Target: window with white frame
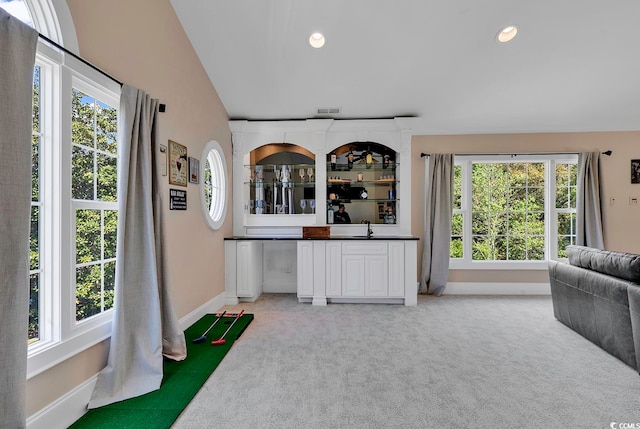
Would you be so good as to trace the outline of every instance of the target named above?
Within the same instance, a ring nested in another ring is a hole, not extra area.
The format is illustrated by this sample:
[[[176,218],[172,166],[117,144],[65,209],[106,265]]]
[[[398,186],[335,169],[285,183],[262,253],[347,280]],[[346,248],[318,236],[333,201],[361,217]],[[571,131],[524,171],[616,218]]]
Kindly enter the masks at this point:
[[[71,165],[72,203],[75,222],[75,300],[76,304],[75,319],[79,321],[111,309],[113,305],[114,292],[117,225],[117,110],[113,107],[90,94],[91,89],[81,90],[76,87],[76,82],[72,91],[71,130],[72,161]]]
[[[32,187],[31,210],[29,273],[29,285],[30,289],[29,300],[29,315],[28,342],[32,343],[40,340],[40,313],[39,309],[40,295],[40,280],[42,273],[42,268],[40,262],[40,243],[41,209],[42,205],[40,197],[40,150],[42,135],[40,113],[40,101],[41,83],[40,78],[41,66],[36,64],[34,68],[32,113],[33,117],[32,140]]]
[[[450,256],[452,268],[516,268],[542,266],[540,262],[565,256],[566,245],[575,243],[577,155],[558,155],[536,156],[519,155],[509,156],[456,157],[454,172],[454,194]]]
[[[203,164],[203,176],[201,188],[201,196],[203,215],[208,224],[212,229],[217,230],[223,225],[227,208],[227,184],[228,178],[224,153],[219,143],[215,141],[210,141],[205,147],[202,154]]]
[[[32,179],[29,277],[24,283],[29,290],[28,346],[27,377],[31,377],[110,336],[114,288],[117,224],[117,120],[120,91],[120,85],[61,50],[40,41],[37,48],[33,79]],[[14,3],[22,3],[20,10],[26,10],[23,2],[0,0],[0,7],[13,10]],[[33,26],[33,21],[25,18],[26,22]]]

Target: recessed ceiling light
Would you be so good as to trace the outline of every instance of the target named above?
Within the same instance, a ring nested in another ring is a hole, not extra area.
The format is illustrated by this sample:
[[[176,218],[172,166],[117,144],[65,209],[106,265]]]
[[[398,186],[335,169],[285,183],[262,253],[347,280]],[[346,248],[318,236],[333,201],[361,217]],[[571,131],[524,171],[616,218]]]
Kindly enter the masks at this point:
[[[325,37],[320,33],[317,32],[312,34],[309,38],[309,42],[312,47],[317,48],[321,48],[325,43]]]
[[[517,27],[512,25],[513,26],[508,26],[502,29],[497,35],[497,40],[502,43],[505,43],[510,41],[516,36],[517,32]]]

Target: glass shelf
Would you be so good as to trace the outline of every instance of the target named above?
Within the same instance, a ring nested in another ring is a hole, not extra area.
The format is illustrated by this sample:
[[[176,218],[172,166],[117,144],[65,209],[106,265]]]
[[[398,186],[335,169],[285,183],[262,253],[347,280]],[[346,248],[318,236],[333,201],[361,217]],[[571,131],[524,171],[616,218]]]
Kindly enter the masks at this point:
[[[327,167],[327,172],[340,171],[340,172],[349,171],[363,172],[368,171],[394,171],[400,164],[392,161],[385,169],[381,162],[375,162],[368,167],[364,163],[362,164],[358,163],[354,163],[352,168],[350,169],[347,164],[338,163],[333,168],[328,162]]]
[[[368,185],[371,186],[392,186],[401,182],[393,179],[389,180],[366,180],[360,181],[338,180],[331,180],[331,179],[326,182],[328,187],[348,185],[351,186],[360,187]]]
[[[262,185],[259,187],[271,186],[275,183],[280,187],[282,187],[283,182],[279,182],[271,180],[272,181],[254,182],[244,182],[245,185],[248,185],[253,188],[257,187],[257,185]],[[287,182],[287,187],[315,187],[315,182]]]
[[[398,199],[388,199],[378,198],[356,199],[346,199],[340,198],[342,199],[336,199],[332,200],[327,198],[327,202],[333,204],[331,205],[336,205],[340,203],[355,203],[378,202],[397,202],[400,200]]]

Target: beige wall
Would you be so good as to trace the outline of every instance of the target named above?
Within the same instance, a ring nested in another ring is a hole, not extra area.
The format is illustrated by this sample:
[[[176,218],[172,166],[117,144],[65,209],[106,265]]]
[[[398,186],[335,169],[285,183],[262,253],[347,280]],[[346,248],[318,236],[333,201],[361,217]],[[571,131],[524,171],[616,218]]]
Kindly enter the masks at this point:
[[[225,151],[229,172],[231,172],[231,140],[227,114],[183,30],[168,0],[115,0],[109,1],[87,0],[67,0],[75,25],[81,56],[121,81],[144,90],[167,106],[167,111],[159,115],[159,141],[166,143],[170,139],[187,146],[189,155],[199,159],[204,146],[209,140],[217,140]],[[164,185],[166,230],[165,245],[167,252],[169,284],[177,317],[181,318],[224,291],[224,264],[223,237],[232,235],[232,220],[231,201],[223,229],[214,232],[207,227],[201,213],[198,185],[188,184],[188,211],[168,211],[168,179],[164,177]],[[107,346],[103,342],[29,380],[27,388],[27,413],[31,415],[94,375],[106,364]]]
[[[484,135],[416,136],[412,137],[412,221],[411,228],[412,234],[421,237],[424,200],[424,162],[419,153],[512,153],[604,151],[609,149],[614,152],[610,157],[602,155],[600,164],[602,184],[603,224],[606,249],[640,253],[640,205],[629,206],[629,196],[640,197],[640,184],[630,184],[630,159],[640,159],[640,132],[606,132],[600,133],[513,134]],[[451,270],[449,277],[450,282],[545,282],[549,279],[546,271],[489,271]],[[419,268],[422,255],[422,244],[420,241],[418,252]],[[611,197],[616,199],[615,206],[608,205]]]

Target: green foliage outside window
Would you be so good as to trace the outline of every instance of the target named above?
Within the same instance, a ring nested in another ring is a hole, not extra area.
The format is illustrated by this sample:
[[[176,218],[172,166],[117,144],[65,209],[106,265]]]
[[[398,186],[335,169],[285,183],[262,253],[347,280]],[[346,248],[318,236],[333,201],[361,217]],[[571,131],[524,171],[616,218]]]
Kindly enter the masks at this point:
[[[40,94],[41,87],[40,82],[40,67],[35,65],[33,77],[32,120],[32,193],[30,239],[30,246],[29,267],[30,271],[29,282],[29,307],[28,340],[29,343],[37,341],[40,337],[39,310],[40,275],[38,271],[40,267],[40,253],[39,249],[40,243],[39,229],[40,221],[40,208],[38,204],[40,200],[40,177],[39,173],[40,159]]]
[[[576,236],[576,215],[575,210],[576,206],[577,182],[577,170],[578,168],[576,164],[556,164],[556,209],[564,210],[558,213],[557,227],[558,253],[558,257],[562,258],[566,258],[566,248],[568,245],[575,244]]]
[[[462,209],[462,170],[461,166],[457,165],[454,168],[454,177],[453,192],[454,196],[453,201],[453,209],[451,238],[450,253],[450,258],[463,258],[463,214],[455,211]]]
[[[76,209],[76,320],[82,320],[111,308],[113,304],[117,226],[117,211],[100,208],[100,202],[115,202],[117,198],[117,110],[74,88],[72,99],[72,199],[99,203],[96,208]]]
[[[204,191],[206,207],[210,210],[211,208],[213,193],[212,178],[212,174],[210,162],[204,162],[204,174],[203,178],[204,182]]]
[[[471,165],[471,182],[472,190],[469,208],[471,212],[471,260],[506,261],[545,260],[545,166],[545,162],[524,162],[484,163],[478,162]],[[558,256],[563,257],[566,245],[575,243],[575,201],[577,168],[576,164],[558,163],[555,170],[556,178],[555,200],[558,211]],[[463,213],[462,190],[463,172],[461,166],[456,166],[454,173],[454,197],[450,256],[454,258],[463,258],[464,217]]]
[[[472,260],[544,260],[544,182],[545,168],[544,163],[473,163],[472,170],[473,202],[472,213]]]

